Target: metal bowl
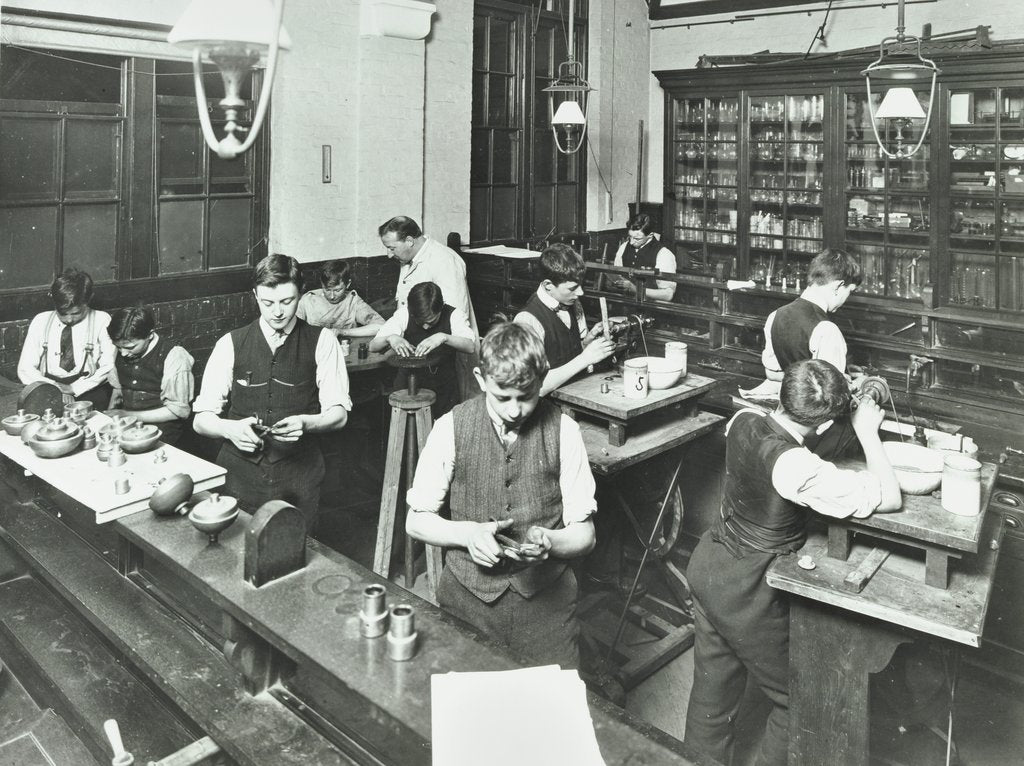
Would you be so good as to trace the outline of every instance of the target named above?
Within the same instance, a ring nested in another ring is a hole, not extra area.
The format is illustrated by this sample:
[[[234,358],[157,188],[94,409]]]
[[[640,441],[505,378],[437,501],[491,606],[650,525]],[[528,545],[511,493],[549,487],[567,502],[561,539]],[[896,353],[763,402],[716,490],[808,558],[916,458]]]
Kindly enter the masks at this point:
[[[891,464],[902,492],[915,495],[929,494],[939,487],[942,477],[944,458],[941,452],[915,444],[890,441],[885,441],[883,447]]]
[[[177,473],[161,479],[149,500],[149,505],[155,514],[160,516],[175,515],[183,515],[188,512],[188,502],[191,498],[194,490],[194,481],[190,475],[183,473]]]
[[[140,454],[154,449],[162,436],[162,431],[154,425],[140,423],[126,428],[120,432],[117,441],[123,451],[128,454]]]
[[[80,446],[84,438],[84,432],[80,429],[76,429],[72,435],[62,439],[40,439],[37,432],[27,440],[27,444],[38,457],[45,458],[58,458],[71,453]]]
[[[27,445],[29,441],[35,434],[39,430],[46,424],[42,419],[36,419],[22,426],[20,434],[21,440]]]
[[[238,504],[236,499],[212,493],[209,498],[198,503],[191,510],[188,517],[190,521],[197,530],[208,535],[210,544],[217,542],[219,534],[233,524],[238,515]]]
[[[20,436],[24,427],[31,423],[39,420],[39,416],[33,413],[29,413],[22,409],[19,409],[17,414],[9,416],[0,421],[6,433],[12,436]]]

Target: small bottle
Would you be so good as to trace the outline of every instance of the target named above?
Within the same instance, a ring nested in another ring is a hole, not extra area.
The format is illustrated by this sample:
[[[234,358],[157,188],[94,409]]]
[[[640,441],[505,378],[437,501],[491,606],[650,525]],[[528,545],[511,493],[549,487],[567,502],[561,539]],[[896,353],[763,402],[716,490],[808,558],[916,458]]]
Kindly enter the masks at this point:
[[[358,347],[358,359],[367,359],[369,355],[369,349],[367,343],[360,343]]]

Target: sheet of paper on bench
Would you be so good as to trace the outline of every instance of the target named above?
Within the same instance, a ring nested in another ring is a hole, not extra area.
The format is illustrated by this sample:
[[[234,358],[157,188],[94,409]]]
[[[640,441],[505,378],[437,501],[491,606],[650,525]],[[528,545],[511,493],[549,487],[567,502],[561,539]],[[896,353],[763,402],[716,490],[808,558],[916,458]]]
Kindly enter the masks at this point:
[[[471,253],[493,255],[505,258],[520,259],[530,259],[539,258],[540,251],[521,248],[511,247],[504,245],[495,245],[479,248],[465,249],[465,252]]]
[[[597,744],[583,683],[575,670],[562,670],[555,665],[507,671],[435,674],[431,678],[433,766],[460,766],[484,762],[490,766],[522,766],[525,762],[535,766],[606,766]]]

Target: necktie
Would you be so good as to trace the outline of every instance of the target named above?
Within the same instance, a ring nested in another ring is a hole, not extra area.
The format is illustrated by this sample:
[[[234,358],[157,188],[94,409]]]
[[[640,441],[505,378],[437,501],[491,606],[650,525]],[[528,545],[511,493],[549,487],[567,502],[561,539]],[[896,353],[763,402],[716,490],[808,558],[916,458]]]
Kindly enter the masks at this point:
[[[74,370],[75,364],[75,359],[72,338],[72,325],[64,325],[61,333],[60,344],[60,365],[63,370],[70,372]]]

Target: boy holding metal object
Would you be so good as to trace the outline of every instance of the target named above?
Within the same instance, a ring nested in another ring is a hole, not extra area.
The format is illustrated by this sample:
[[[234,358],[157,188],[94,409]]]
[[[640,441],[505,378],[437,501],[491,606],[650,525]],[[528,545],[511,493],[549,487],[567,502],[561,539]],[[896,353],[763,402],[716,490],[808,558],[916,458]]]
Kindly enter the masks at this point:
[[[549,368],[542,343],[533,332],[515,323],[495,326],[483,340],[480,365],[474,372],[484,395],[470,399],[437,421],[425,444],[408,497],[407,534],[428,544],[448,548],[437,592],[438,603],[499,643],[542,664],[578,667],[577,582],[568,561],[587,554],[594,546],[594,482],[578,425],[550,403],[540,399],[540,386]],[[450,520],[438,515],[447,497],[451,511]],[[504,545],[498,535],[510,538]]]

